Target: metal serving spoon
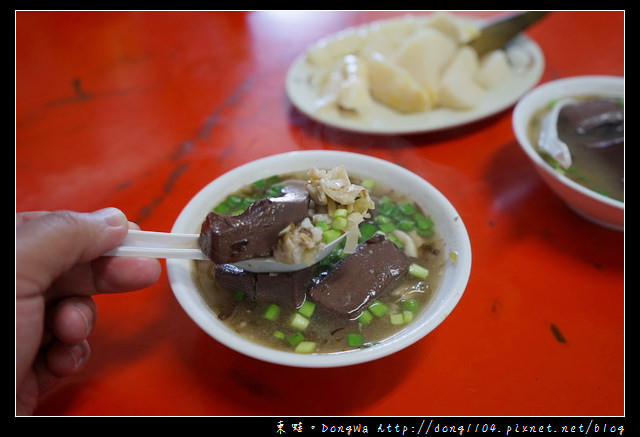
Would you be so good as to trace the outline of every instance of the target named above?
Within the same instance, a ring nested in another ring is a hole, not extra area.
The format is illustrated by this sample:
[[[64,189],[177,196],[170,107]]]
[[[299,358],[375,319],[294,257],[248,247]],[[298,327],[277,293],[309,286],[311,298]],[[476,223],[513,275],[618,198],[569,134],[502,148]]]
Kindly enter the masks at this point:
[[[493,50],[502,48],[512,39],[524,30],[542,18],[547,15],[548,11],[526,11],[509,15],[505,17],[501,16],[486,23],[482,26],[480,35],[475,39],[469,42],[468,45],[475,49],[479,56],[480,56]]]
[[[104,256],[138,257],[161,258],[171,258],[201,260],[209,259],[201,250],[198,242],[199,234],[186,234],[157,232],[134,230],[129,230],[127,235],[119,246],[108,252]],[[291,272],[310,267],[307,263],[295,264],[278,262],[271,257],[257,258],[237,262],[232,264],[247,271],[258,273],[272,272],[276,273]],[[342,235],[324,246],[317,252],[314,261],[311,265],[315,264],[330,254],[333,250],[347,234]]]

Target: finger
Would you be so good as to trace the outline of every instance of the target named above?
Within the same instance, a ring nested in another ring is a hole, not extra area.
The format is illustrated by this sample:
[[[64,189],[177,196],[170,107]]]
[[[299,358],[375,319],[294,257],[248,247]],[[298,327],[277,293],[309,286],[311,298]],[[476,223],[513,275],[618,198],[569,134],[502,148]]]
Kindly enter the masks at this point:
[[[140,289],[151,285],[157,281],[161,273],[161,265],[158,260],[149,258],[101,257],[89,263],[79,264],[58,278],[54,283],[48,293],[49,301],[68,295],[87,295],[99,293],[124,292]]]
[[[161,264],[159,260],[150,258],[105,257],[92,263],[94,279],[95,289],[101,293],[112,292],[120,292],[140,289],[154,284],[159,278],[161,274]]]
[[[50,211],[30,211],[26,212],[16,213],[16,227],[21,224],[28,221],[41,217],[50,213]]]
[[[43,353],[36,358],[33,365],[33,369],[38,386],[38,391],[40,395],[44,394],[56,386],[61,377],[68,376],[78,373],[86,367],[91,354],[89,343],[86,340],[77,344],[71,345],[56,341],[51,344]]]
[[[156,282],[161,273],[161,263],[155,259],[133,258],[99,257],[89,263],[84,263],[76,265],[56,279],[47,293],[47,302],[55,301],[65,296],[84,295],[90,295],[98,293],[123,292],[135,290],[146,287]],[[136,223],[128,222],[128,229],[141,229]]]
[[[94,325],[96,313],[96,306],[91,297],[77,296],[64,299],[54,305],[47,314],[46,327],[59,341],[69,344],[76,344],[86,340]]]
[[[22,297],[43,293],[56,278],[76,264],[91,261],[117,245],[126,235],[129,223],[122,212],[114,208],[107,208],[91,213],[79,213],[67,211],[57,211],[31,218],[16,225],[16,293]]]
[[[79,372],[85,368],[91,353],[89,343],[85,340],[76,344],[68,344],[61,342],[55,342],[49,347],[46,353],[46,365],[48,369],[52,374],[60,377],[73,375]],[[41,385],[45,387],[51,384],[41,379]],[[44,373],[40,377],[46,376],[47,379],[51,379],[51,375]]]

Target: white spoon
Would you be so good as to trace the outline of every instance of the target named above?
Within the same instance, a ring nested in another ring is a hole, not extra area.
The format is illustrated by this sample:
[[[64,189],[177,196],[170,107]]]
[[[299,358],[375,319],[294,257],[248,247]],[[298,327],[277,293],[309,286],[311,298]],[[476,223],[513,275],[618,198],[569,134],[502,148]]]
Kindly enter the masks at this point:
[[[200,234],[185,234],[157,232],[134,230],[129,230],[127,235],[119,246],[108,252],[104,256],[140,257],[161,258],[172,258],[202,260],[210,259],[201,251],[198,240]],[[311,266],[304,263],[298,264],[292,264],[279,262],[269,256],[264,258],[256,258],[237,262],[233,264],[247,271],[258,273],[272,272],[276,273],[291,272],[303,269]],[[347,234],[342,235],[324,246],[317,253],[313,265],[328,255]]]

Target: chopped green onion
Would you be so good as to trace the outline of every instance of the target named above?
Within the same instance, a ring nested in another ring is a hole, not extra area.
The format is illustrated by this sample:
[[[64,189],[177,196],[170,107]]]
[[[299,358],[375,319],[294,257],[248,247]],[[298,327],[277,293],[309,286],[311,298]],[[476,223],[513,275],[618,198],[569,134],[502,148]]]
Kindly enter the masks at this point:
[[[231,205],[235,205],[237,206],[242,204],[243,198],[237,195],[230,195],[225,201],[226,204]]]
[[[395,313],[390,315],[390,323],[393,325],[401,325],[410,323],[413,320],[414,316],[414,312],[405,310],[400,313]]]
[[[338,216],[340,217],[334,217],[332,223],[332,229],[341,231],[345,229],[347,226],[348,222],[346,218],[342,217]]]
[[[365,179],[361,182],[361,186],[369,190],[373,188],[375,184],[375,181],[372,179]]]
[[[218,204],[213,210],[215,212],[219,214],[224,215],[228,214],[228,213],[231,208],[231,206],[230,206],[223,202],[223,203]]]
[[[394,212],[396,207],[388,196],[385,196],[378,201],[377,208],[376,208],[379,214],[384,215],[390,215]]]
[[[329,267],[333,265],[333,264],[337,262],[337,255],[335,255],[332,251],[332,253],[323,258],[320,262],[319,265],[325,267]]]
[[[362,334],[356,333],[348,333],[346,339],[347,345],[351,347],[357,347],[361,346],[364,342]]]
[[[406,217],[399,208],[395,210],[391,217],[394,223],[397,224],[401,221]]]
[[[392,223],[392,219],[388,216],[379,214],[375,219],[378,224],[381,225]]]
[[[302,331],[306,329],[310,323],[310,319],[309,319],[301,314],[297,313],[294,313],[291,318],[289,323],[292,328]]]
[[[315,226],[322,229],[324,231],[330,230],[327,222],[323,221],[320,221],[316,223]]]
[[[273,332],[273,336],[277,338],[282,340],[285,339],[285,334],[281,331],[277,330]]]
[[[365,325],[369,323],[373,320],[373,316],[372,313],[365,309],[361,315],[359,316],[357,320],[361,323]]]
[[[280,307],[276,304],[270,304],[265,311],[263,315],[263,317],[267,319],[272,321],[276,320],[279,315],[280,311]]]
[[[392,242],[399,248],[402,249],[404,248],[404,244],[392,233],[391,233],[387,235],[387,238]]]
[[[398,206],[398,209],[405,215],[410,216],[414,214],[416,212],[415,207],[412,203],[405,203],[403,204]]]
[[[415,299],[407,299],[409,300],[405,300],[402,302],[402,306],[403,310],[407,311],[416,312],[419,308],[419,302]]]
[[[274,184],[266,190],[266,193],[265,193],[267,197],[281,197],[282,195],[283,186],[282,185]]]
[[[257,189],[262,189],[266,187],[267,185],[267,181],[266,179],[263,179],[255,181],[252,184],[253,187]]]
[[[240,290],[235,290],[234,293],[233,299],[236,301],[241,301],[244,297],[245,294],[244,291]]]
[[[426,217],[419,213],[417,213],[412,216],[417,228],[423,230],[433,227],[434,223],[432,219],[430,217]]]
[[[305,340],[304,334],[300,332],[296,332],[287,338],[287,341],[290,345],[295,347],[297,345],[301,342]]]
[[[404,310],[402,313],[403,318],[403,322],[406,324],[412,321],[414,317],[414,313],[412,311]]]
[[[339,237],[342,233],[338,230],[333,229],[329,229],[329,230],[323,232],[322,236],[323,240],[325,243],[329,243]]]
[[[433,236],[435,232],[434,232],[433,228],[429,228],[425,229],[418,229],[417,232],[420,236],[425,237],[429,237]]]
[[[343,258],[350,254],[344,253],[343,248],[339,245],[333,249],[332,252],[320,261],[320,265],[324,267],[330,267],[334,265]]]
[[[383,303],[378,301],[374,301],[371,305],[369,305],[368,309],[371,313],[377,317],[381,317],[385,315],[388,311],[388,307],[384,304]]]
[[[414,263],[412,263],[409,267],[409,274],[414,277],[421,279],[426,279],[429,273],[429,271],[427,268],[423,267],[418,264]]]
[[[398,228],[403,231],[410,231],[414,229],[415,227],[415,222],[412,220],[406,219],[402,219],[398,224]]]
[[[295,346],[294,351],[294,352],[303,354],[310,353],[314,352],[316,348],[316,343],[311,341],[301,341]]]
[[[298,313],[308,318],[310,318],[312,315],[315,309],[315,303],[311,301],[307,300],[305,300],[302,305],[298,308]]]
[[[242,209],[245,210],[253,203],[258,200],[258,199],[251,197],[245,197],[240,205]]]
[[[348,215],[348,210],[345,208],[337,208],[334,213],[333,218],[338,217],[342,217],[346,218]]]
[[[392,223],[384,223],[379,226],[380,231],[385,232],[383,233],[388,233],[394,230],[395,229],[395,225]]]
[[[390,315],[390,323],[393,325],[400,325],[404,324],[404,318],[402,313],[396,313]]]
[[[261,179],[256,181],[252,183],[253,187],[257,189],[263,189],[267,187],[272,185],[281,180],[280,176],[276,175],[267,178]]]
[[[373,236],[377,231],[378,229],[376,225],[370,222],[363,222],[360,226],[360,233],[359,242],[362,242],[367,240]]]

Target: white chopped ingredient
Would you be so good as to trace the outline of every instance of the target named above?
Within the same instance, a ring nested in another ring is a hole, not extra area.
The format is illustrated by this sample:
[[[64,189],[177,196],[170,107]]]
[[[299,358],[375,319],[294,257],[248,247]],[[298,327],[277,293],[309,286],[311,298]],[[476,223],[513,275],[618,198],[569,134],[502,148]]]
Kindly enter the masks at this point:
[[[329,170],[312,168],[308,172],[309,179],[305,186],[314,204],[313,214],[311,218],[306,218],[299,224],[290,224],[282,230],[273,252],[273,257],[280,262],[297,264],[301,263],[312,264],[318,250],[325,246],[322,238],[323,229],[315,225],[321,222],[331,225],[336,209],[347,209],[346,217],[347,223],[343,231],[346,235],[344,249],[344,253],[352,253],[357,246],[360,234],[359,225],[364,219],[370,217],[368,211],[375,208],[375,204],[371,198],[367,189],[359,185],[351,183],[350,179],[344,166],[339,166]]]
[[[351,205],[356,203],[356,199],[361,198],[366,200],[361,207],[367,209],[358,211],[364,213],[366,210],[374,208],[374,204],[365,188],[356,184],[352,184],[345,168],[342,165],[329,170],[315,169],[309,170],[309,180],[306,184],[306,188],[316,205],[328,205],[330,199],[341,205]]]
[[[318,244],[322,241],[322,230],[314,226],[309,218],[305,218],[298,226],[289,225],[281,235],[276,244],[273,255],[276,261],[293,264],[304,263],[310,264],[313,260],[314,250]]]
[[[418,248],[413,240],[410,235],[403,231],[396,229],[391,232],[402,244],[404,253],[409,257],[416,258],[418,257]]]

